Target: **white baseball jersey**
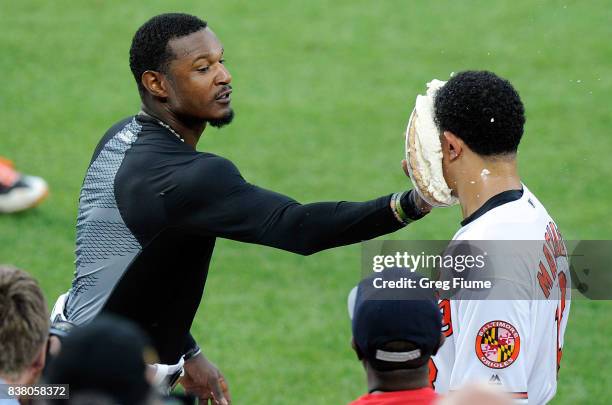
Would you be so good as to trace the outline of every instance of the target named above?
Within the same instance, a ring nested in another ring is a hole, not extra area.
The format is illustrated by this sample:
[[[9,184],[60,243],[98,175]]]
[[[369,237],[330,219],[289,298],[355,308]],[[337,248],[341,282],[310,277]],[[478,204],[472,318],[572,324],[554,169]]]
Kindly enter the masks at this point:
[[[495,197],[464,222],[470,221],[455,234],[453,240],[530,241],[528,245],[535,248],[512,251],[512,242],[502,242],[512,261],[512,267],[524,282],[523,288],[531,295],[525,300],[441,300],[440,304],[446,341],[430,363],[430,379],[435,390],[440,393],[456,390],[469,382],[482,381],[500,386],[520,403],[543,404],[551,400],[556,392],[557,374],[563,347],[563,338],[567,323],[570,306],[570,275],[565,245],[554,221],[533,194],[523,185],[522,197],[519,191],[509,191]]]

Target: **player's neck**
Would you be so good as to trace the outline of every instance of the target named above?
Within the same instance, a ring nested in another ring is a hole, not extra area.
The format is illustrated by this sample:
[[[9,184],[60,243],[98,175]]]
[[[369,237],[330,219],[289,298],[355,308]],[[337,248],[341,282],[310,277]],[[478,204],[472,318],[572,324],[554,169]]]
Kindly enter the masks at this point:
[[[30,383],[35,380],[33,379],[29,369],[27,370],[22,373],[16,376],[4,375],[0,374],[0,380],[2,380],[7,384],[26,384]]]
[[[418,369],[408,369],[385,372],[382,379],[379,373],[367,366],[366,370],[368,385],[368,391],[373,393],[380,392],[386,392],[410,390],[414,390],[429,387],[428,369],[422,367]]]
[[[483,160],[470,168],[467,175],[457,182],[457,195],[461,204],[463,218],[467,218],[487,202],[491,198],[496,195],[508,190],[520,190],[522,187],[515,160]]]
[[[178,134],[185,143],[195,148],[202,134],[206,127],[206,122],[199,121],[187,122],[178,118],[174,113],[160,104],[148,105],[144,105],[140,106],[145,113],[161,121],[172,128],[172,130]]]

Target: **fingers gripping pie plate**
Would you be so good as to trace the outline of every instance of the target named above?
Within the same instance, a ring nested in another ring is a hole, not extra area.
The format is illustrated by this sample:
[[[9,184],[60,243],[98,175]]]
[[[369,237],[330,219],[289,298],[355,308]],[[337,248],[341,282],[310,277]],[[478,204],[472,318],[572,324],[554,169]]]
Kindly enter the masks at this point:
[[[405,134],[405,149],[409,175],[418,193],[426,202],[435,207],[448,207],[458,203],[458,199],[451,195],[451,190],[444,179],[442,169],[442,151],[439,131],[434,121],[433,105],[435,93],[445,82],[434,80],[427,84],[427,95],[417,95],[415,107],[411,114]]]

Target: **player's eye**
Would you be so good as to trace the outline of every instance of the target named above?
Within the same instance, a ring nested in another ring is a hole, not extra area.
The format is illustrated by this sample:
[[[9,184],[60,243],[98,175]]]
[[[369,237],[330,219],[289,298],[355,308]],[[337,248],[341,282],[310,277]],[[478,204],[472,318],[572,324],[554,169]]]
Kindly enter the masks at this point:
[[[221,59],[219,62],[219,63],[224,64],[225,64],[226,60],[227,59]]]
[[[198,71],[205,73],[210,69],[210,66],[206,66],[199,68]]]

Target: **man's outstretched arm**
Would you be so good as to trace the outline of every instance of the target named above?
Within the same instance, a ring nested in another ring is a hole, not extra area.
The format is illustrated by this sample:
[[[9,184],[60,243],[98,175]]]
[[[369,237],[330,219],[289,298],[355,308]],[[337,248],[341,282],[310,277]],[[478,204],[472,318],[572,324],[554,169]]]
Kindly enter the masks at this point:
[[[385,196],[365,202],[324,202],[301,204],[290,197],[261,188],[246,182],[233,163],[223,157],[202,156],[179,174],[181,178],[177,180],[178,186],[168,197],[169,216],[179,225],[203,234],[270,246],[297,253],[306,255],[330,248],[359,242],[393,232],[426,214],[417,207],[416,195],[411,192]]]

